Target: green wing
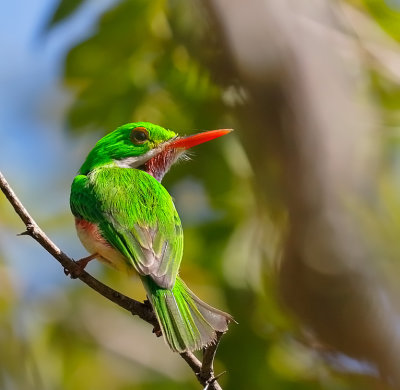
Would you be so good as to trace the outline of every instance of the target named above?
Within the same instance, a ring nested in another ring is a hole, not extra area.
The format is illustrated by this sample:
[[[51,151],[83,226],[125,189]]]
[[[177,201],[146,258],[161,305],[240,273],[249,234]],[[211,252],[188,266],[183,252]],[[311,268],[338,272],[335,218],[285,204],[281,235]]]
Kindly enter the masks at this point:
[[[73,183],[71,193],[71,211],[77,216],[97,224],[104,238],[115,248],[122,253],[140,275],[149,275],[162,288],[173,288],[183,254],[183,234],[180,220],[171,197],[163,186],[155,179],[145,172],[133,169],[112,167],[98,169],[86,176],[78,174]]]

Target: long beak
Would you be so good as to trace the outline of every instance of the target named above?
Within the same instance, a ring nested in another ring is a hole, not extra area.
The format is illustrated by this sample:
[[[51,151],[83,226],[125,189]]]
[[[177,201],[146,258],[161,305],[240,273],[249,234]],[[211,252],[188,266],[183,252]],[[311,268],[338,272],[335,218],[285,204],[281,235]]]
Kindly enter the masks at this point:
[[[233,130],[231,129],[222,129],[218,130],[207,131],[189,136],[183,137],[178,138],[170,143],[168,146],[169,148],[180,149],[188,149],[200,144],[214,139],[229,133]]]

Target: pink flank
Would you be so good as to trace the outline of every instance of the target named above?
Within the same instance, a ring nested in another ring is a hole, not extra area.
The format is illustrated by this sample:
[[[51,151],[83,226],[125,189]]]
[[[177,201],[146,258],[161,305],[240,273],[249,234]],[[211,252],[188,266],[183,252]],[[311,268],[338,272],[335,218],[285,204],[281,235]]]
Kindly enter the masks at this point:
[[[78,232],[78,234],[82,234],[84,235],[92,241],[94,241],[98,243],[103,245],[110,246],[110,245],[104,238],[99,231],[97,225],[88,221],[79,218],[75,218],[75,225]]]
[[[102,262],[120,271],[126,272],[129,274],[133,273],[134,269],[130,264],[129,260],[118,251],[113,248],[105,239],[101,234],[98,228],[97,224],[79,218],[75,218],[75,224],[78,236],[86,250],[91,254],[98,254],[97,259]]]

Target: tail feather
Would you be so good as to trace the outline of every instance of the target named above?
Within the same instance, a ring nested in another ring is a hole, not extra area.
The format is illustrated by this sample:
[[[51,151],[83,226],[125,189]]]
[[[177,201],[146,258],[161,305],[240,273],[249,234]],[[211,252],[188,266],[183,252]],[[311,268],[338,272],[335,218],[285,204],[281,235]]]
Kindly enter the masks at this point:
[[[170,290],[159,287],[150,277],[143,277],[143,282],[147,291],[148,297],[152,304],[157,317],[165,340],[172,350],[179,352],[198,350],[214,342],[218,332],[225,332],[228,328],[228,323],[234,319],[229,314],[214,308],[199,299],[186,285],[178,276],[177,278],[174,287]]]

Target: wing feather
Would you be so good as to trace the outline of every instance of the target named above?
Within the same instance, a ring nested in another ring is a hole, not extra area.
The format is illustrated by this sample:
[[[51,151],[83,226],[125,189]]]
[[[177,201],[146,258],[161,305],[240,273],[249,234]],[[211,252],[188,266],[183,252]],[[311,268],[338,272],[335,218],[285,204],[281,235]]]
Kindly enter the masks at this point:
[[[97,169],[84,179],[79,174],[74,182],[71,194],[71,208],[74,214],[98,224],[101,234],[111,245],[125,256],[128,263],[132,265],[140,275],[149,275],[160,286],[166,288],[173,288],[183,254],[183,234],[180,220],[171,197],[163,186],[155,179],[145,172],[134,169],[110,167]]]

